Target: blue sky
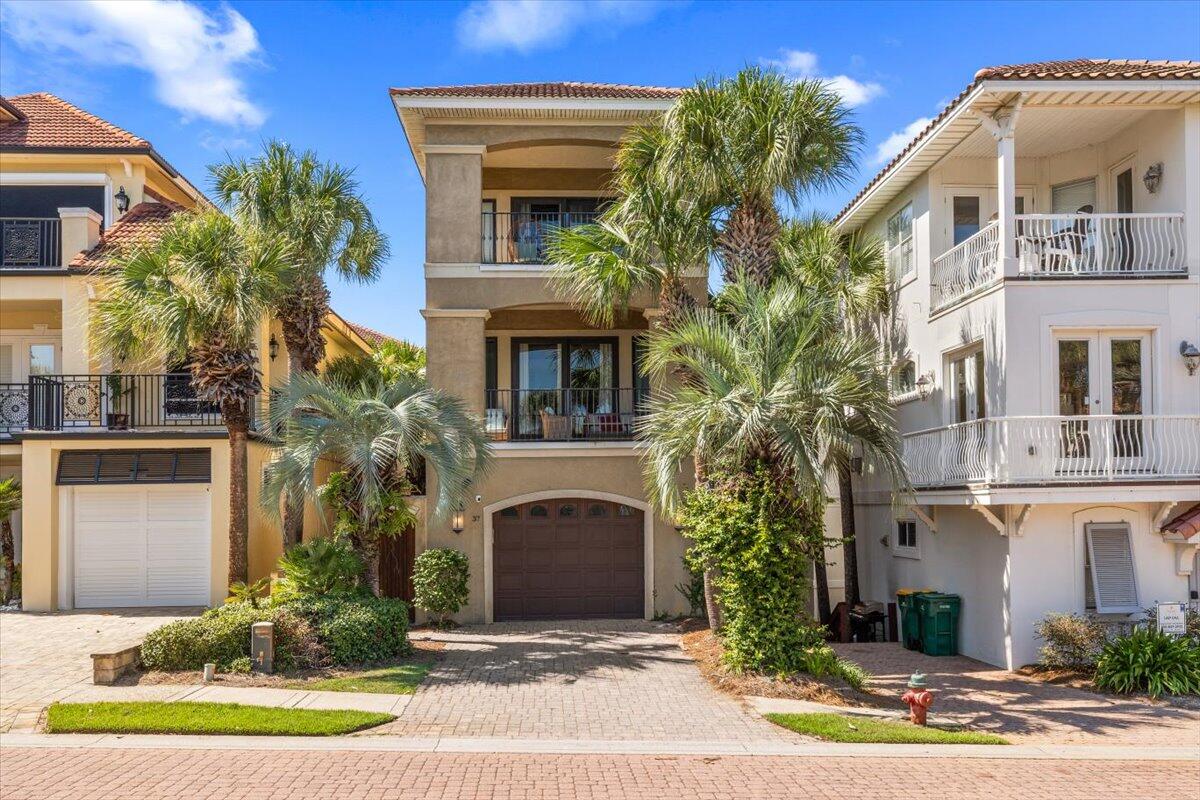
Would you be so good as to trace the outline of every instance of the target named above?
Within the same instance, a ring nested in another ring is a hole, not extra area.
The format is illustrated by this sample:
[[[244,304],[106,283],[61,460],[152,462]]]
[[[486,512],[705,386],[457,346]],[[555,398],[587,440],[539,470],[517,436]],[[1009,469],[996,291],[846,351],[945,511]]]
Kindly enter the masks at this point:
[[[207,188],[206,166],[229,153],[249,156],[262,140],[276,137],[357,169],[362,188],[390,241],[393,255],[380,282],[370,286],[333,284],[334,305],[344,316],[396,336],[423,341],[423,189],[387,95],[388,86],[551,80],[576,80],[676,86],[706,75],[730,73],[747,64],[774,63],[793,74],[826,78],[851,104],[867,138],[856,183],[809,199],[808,207],[833,213],[906,139],[970,82],[976,70],[988,65],[1079,57],[1200,59],[1200,2],[1084,3],[717,3],[548,2],[396,3],[235,2],[222,4],[148,1],[136,3],[0,2],[0,93],[48,90],[152,141],[160,152],[195,183]]]

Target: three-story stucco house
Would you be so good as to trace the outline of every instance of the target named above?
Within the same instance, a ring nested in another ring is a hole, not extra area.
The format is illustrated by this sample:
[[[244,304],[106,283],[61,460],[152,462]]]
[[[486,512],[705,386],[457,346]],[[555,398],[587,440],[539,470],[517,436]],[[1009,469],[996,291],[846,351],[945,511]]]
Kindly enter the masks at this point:
[[[858,486],[859,554],[865,599],[886,602],[902,587],[932,587],[962,595],[961,652],[1009,668],[1037,661],[1036,622],[1049,612],[1091,613],[1120,620],[1160,601],[1184,601],[1197,589],[1197,525],[1181,520],[1200,499],[1200,145],[1200,63],[1079,60],[982,69],[971,84],[856,196],[836,219],[841,231],[867,230],[884,240],[897,287],[894,326],[897,411],[913,493],[896,512],[890,487],[867,472]]]
[[[205,197],[144,140],[50,94],[38,93],[0,99],[0,477],[21,476],[23,507],[14,517],[25,609],[219,604],[227,596],[229,448],[219,410],[197,398],[185,365],[167,364],[120,370],[88,347],[89,310],[103,288],[103,272],[118,249],[153,240],[177,211],[207,204]],[[258,439],[250,447],[251,579],[270,573],[282,548],[278,526],[256,505],[262,467],[271,449]],[[286,380],[288,359],[278,321],[264,318],[257,340],[265,386]],[[367,354],[373,348],[364,335],[332,313],[326,323],[327,359],[345,353]],[[308,531],[320,531],[311,509]]]
[[[550,230],[591,221],[605,205],[616,145],[628,126],[655,121],[679,93],[675,89],[576,83],[541,83],[395,89],[390,93],[426,192],[425,307],[428,377],[432,385],[459,394],[482,419],[495,447],[495,465],[457,521],[433,521],[418,536],[417,548],[451,546],[468,553],[472,567],[470,604],[459,617],[464,621],[604,617],[649,618],[658,613],[687,612],[686,602],[675,587],[686,578],[681,559],[686,544],[671,522],[657,517],[646,499],[633,424],[649,389],[639,365],[640,340],[658,311],[652,298],[640,298],[610,330],[592,327],[548,288],[545,243]],[[707,276],[699,271],[690,281],[690,290],[703,301]]]

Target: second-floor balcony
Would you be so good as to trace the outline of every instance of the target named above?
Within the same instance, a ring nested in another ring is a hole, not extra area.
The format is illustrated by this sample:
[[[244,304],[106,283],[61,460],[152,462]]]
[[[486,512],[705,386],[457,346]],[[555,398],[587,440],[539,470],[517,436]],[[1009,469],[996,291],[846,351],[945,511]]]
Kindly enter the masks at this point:
[[[574,227],[595,222],[601,212],[593,211],[527,212],[499,212],[485,211],[482,215],[482,264],[544,264],[547,260],[547,250],[552,233],[558,229]]]
[[[988,418],[910,433],[903,436],[903,457],[911,482],[917,489],[973,485],[1020,485],[1129,482],[1200,479],[1200,415],[1086,415],[1082,416],[1025,416]]]
[[[485,425],[488,436],[495,441],[542,441],[547,442],[588,441],[620,441],[634,438],[636,431],[635,420],[643,413],[646,397],[643,390],[627,388],[551,388],[544,389],[487,390],[485,400]]]
[[[0,222],[0,269],[35,269],[58,267],[62,263],[61,244],[61,218],[1,217]]]
[[[1183,213],[1073,213],[1069,214],[1016,214],[1015,246],[1019,275],[1027,277],[1071,278],[1187,275],[1184,218]],[[976,233],[935,259],[931,271],[931,311],[937,312],[1002,280],[1001,246],[998,223],[993,220]]]

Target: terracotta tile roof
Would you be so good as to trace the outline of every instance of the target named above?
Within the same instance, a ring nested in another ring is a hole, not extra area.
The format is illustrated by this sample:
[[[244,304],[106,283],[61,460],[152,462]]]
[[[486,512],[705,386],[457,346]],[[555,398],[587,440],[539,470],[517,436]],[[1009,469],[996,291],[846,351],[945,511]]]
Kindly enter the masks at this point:
[[[166,229],[172,216],[183,208],[173,203],[142,202],[131,209],[105,232],[96,246],[90,250],[77,254],[69,264],[70,268],[83,270],[102,269],[108,267],[112,256],[125,249],[155,241]]]
[[[581,82],[541,82],[534,83],[487,84],[429,87],[391,88],[390,93],[397,96],[464,98],[494,98],[513,99],[517,98],[560,99],[675,99],[683,91],[679,88]]]
[[[400,341],[395,338],[374,330],[365,326],[347,321],[346,324],[357,334],[373,348],[376,348],[388,341]]]
[[[136,136],[49,93],[40,92],[8,97],[6,101],[25,115],[25,119],[0,125],[0,148],[82,148],[106,150],[147,150],[152,147],[148,141]]]
[[[1200,503],[1197,503],[1184,511],[1162,526],[1162,531],[1176,533],[1186,538],[1200,533]]]
[[[987,67],[977,71],[973,82],[943,108],[941,112],[867,183],[845,206],[838,214],[835,221],[843,216],[873,187],[947,117],[958,109],[959,105],[982,81],[1027,80],[1191,80],[1200,79],[1200,61],[1156,61],[1100,59],[1075,59],[1067,60]]]

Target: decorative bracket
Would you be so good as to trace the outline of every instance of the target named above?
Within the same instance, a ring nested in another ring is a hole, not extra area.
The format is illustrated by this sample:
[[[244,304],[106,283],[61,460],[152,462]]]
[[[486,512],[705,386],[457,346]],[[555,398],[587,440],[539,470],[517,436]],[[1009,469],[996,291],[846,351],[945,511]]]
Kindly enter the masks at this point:
[[[998,516],[990,507],[982,504],[974,503],[969,507],[980,513],[989,524],[1002,536],[1007,536],[1007,527],[1005,521]]]
[[[936,519],[936,512],[934,506],[930,506],[930,510],[928,515],[922,507],[915,504],[910,507],[915,516],[919,518],[932,533],[937,533],[938,529]]]
[[[1197,550],[1200,546],[1200,542],[1190,542],[1175,543],[1176,571],[1179,576],[1189,576],[1193,573],[1195,562],[1194,558]]]
[[[1014,535],[1019,536],[1023,535],[1024,528],[1034,507],[1034,504],[1024,504],[1016,517],[1014,525]]]
[[[973,110],[974,115],[980,120],[982,127],[998,141],[1002,139],[1014,136],[1019,115],[1025,101],[1025,94],[1021,93],[1011,107],[1002,108],[998,110],[999,116],[991,116],[979,110]]]

